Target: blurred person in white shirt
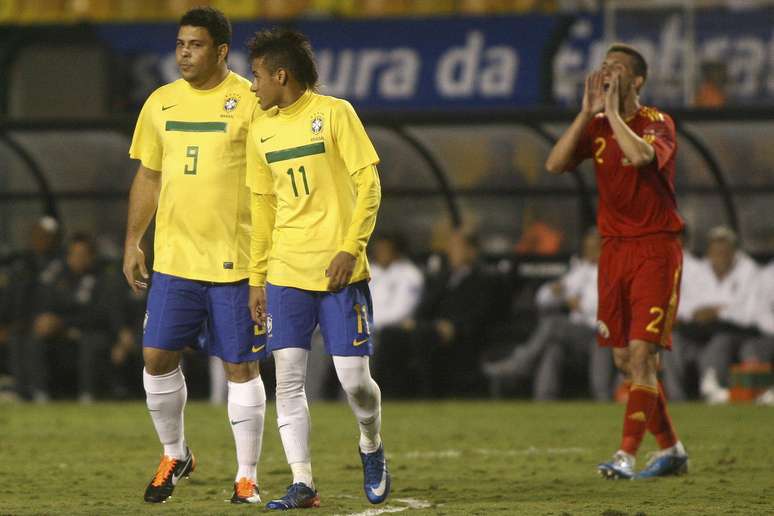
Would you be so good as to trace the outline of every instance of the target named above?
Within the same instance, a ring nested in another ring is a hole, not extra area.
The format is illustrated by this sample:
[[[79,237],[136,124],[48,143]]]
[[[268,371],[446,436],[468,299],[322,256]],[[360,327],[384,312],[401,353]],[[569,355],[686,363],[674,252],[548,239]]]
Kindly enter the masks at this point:
[[[509,356],[500,361],[484,363],[483,368],[485,374],[492,380],[524,379],[532,376],[534,398],[538,400],[552,400],[560,398],[566,365],[576,369],[587,368],[592,396],[598,400],[609,400],[611,396],[613,372],[612,356],[609,348],[600,348],[595,344],[597,301],[597,275],[601,241],[598,233],[594,227],[584,237],[582,255],[571,259],[568,272],[557,280],[542,285],[536,295],[536,305],[542,314],[537,327],[527,342],[516,346]]]
[[[374,325],[372,336],[374,340],[375,352],[372,362],[375,377],[381,388],[384,396],[396,396],[403,392],[402,385],[405,380],[400,369],[394,368],[394,362],[400,353],[390,347],[390,329],[399,327],[403,321],[411,318],[422,297],[424,286],[424,277],[421,271],[407,256],[407,245],[404,236],[397,232],[382,232],[374,237],[370,242],[371,252],[370,262],[371,276],[369,286],[372,298],[374,315]]]
[[[699,369],[699,393],[708,403],[722,403],[728,400],[728,374],[731,361],[754,329],[756,285],[760,269],[753,259],[739,249],[736,233],[726,226],[717,226],[709,231],[706,255],[697,266],[689,261],[684,261],[681,296],[678,312],[678,327],[674,337],[677,341],[673,353],[663,356],[664,379],[671,400],[686,400],[687,370],[693,364]]]

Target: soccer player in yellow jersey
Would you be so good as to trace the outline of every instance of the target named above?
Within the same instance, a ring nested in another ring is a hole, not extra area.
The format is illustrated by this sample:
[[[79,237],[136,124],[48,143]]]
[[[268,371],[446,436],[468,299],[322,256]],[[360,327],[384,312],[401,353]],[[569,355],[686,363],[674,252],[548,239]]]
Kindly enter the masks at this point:
[[[144,288],[148,275],[140,242],[155,212],[156,222],[153,273],[144,325],[143,352],[145,367],[143,374],[148,410],[164,450],[160,464],[143,497],[149,502],[164,502],[171,494],[179,479],[194,470],[195,462],[184,437],[183,413],[187,395],[185,380],[180,367],[181,349],[195,344],[200,333],[205,333],[209,354],[222,358],[228,382],[228,414],[235,441],[238,466],[232,503],[259,503],[256,472],[260,452],[266,399],[257,361],[265,354],[265,335],[253,324],[248,306],[248,271],[250,228],[249,191],[245,186],[245,139],[256,105],[249,81],[228,70],[227,61],[231,38],[231,26],[221,11],[208,7],[189,10],[181,19],[176,44],[176,59],[182,78],[153,92],[142,107],[129,154],[141,164],[131,187],[123,271],[132,289]]]
[[[374,228],[381,195],[377,168],[379,159],[356,113],[347,101],[315,93],[318,77],[309,41],[300,33],[287,30],[260,31],[248,45],[254,79],[252,87],[266,116],[254,119],[248,135],[247,182],[252,192],[253,229],[250,270],[250,307],[256,322],[265,322],[268,335],[267,345],[275,359],[278,427],[294,480],[284,497],[269,502],[266,508],[279,510],[319,506],[319,497],[313,483],[309,443],[310,422],[305,390],[305,379],[312,332],[319,323],[328,354],[332,354],[336,372],[360,427],[360,454],[364,472],[364,491],[370,503],[382,503],[390,492],[390,480],[380,435],[381,417],[381,394],[369,371],[369,357],[372,351],[369,327],[373,319],[371,299],[368,286],[369,270],[364,249]]]

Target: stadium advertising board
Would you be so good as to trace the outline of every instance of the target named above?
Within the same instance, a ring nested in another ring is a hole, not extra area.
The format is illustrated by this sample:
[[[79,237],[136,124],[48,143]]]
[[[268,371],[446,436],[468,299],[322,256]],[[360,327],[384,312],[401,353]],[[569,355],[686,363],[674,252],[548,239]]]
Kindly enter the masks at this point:
[[[489,108],[536,105],[541,102],[541,65],[543,54],[557,24],[556,18],[539,15],[518,17],[365,21],[310,21],[299,23],[298,28],[309,35],[317,55],[323,93],[348,98],[360,108],[436,110],[454,108]],[[110,47],[128,60],[130,105],[138,106],[153,88],[179,77],[174,59],[174,36],[177,27],[172,24],[101,25],[98,29],[100,35]],[[232,51],[229,60],[232,69],[247,77],[251,74],[243,43],[262,25],[250,23],[235,23]]]
[[[774,6],[736,10],[716,9],[696,11],[692,30],[687,12],[677,9],[663,9],[623,10],[615,16],[615,35],[617,39],[632,43],[642,50],[650,65],[650,77],[645,92],[645,101],[652,101],[662,106],[691,104],[691,94],[702,80],[702,68],[708,64],[720,66],[725,76],[725,87],[730,103],[737,105],[771,105],[774,100],[774,33],[772,22],[774,18]],[[602,15],[580,16],[574,20],[553,61],[553,98],[561,104],[575,105],[581,101],[584,76],[601,61],[606,47],[603,28],[604,20]]]

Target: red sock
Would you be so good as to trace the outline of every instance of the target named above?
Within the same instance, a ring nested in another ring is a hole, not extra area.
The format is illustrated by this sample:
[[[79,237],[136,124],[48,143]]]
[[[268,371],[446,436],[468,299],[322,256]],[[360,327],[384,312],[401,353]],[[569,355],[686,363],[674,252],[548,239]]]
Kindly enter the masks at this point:
[[[658,399],[656,407],[647,423],[647,430],[653,434],[660,448],[665,449],[675,445],[677,441],[676,433],[673,426],[672,421],[667,409],[667,403],[662,383],[658,381]]]
[[[639,384],[632,384],[626,408],[623,430],[623,434],[620,449],[632,455],[636,455],[638,449],[644,436],[648,421],[651,417],[655,409],[658,402],[658,388]]]

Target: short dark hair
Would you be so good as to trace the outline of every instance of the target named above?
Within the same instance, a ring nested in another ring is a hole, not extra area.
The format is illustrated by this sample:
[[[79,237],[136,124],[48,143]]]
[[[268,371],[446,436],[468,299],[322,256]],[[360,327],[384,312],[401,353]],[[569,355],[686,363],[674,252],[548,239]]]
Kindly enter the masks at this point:
[[[222,12],[215,8],[206,6],[189,9],[180,19],[179,26],[186,26],[203,27],[208,31],[214,42],[216,47],[222,44],[231,45],[232,33],[232,28],[230,22]]]
[[[615,43],[608,48],[607,53],[608,54],[612,52],[618,52],[626,54],[633,58],[633,71],[635,75],[640,76],[647,80],[648,66],[641,52],[632,46],[622,43]]]
[[[266,68],[272,73],[281,68],[288,70],[299,84],[307,89],[316,89],[318,81],[318,74],[311,45],[308,38],[302,33],[291,29],[279,28],[258,31],[247,44],[251,61],[258,58],[263,58]]]

